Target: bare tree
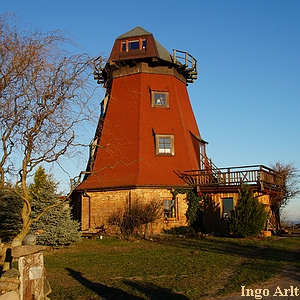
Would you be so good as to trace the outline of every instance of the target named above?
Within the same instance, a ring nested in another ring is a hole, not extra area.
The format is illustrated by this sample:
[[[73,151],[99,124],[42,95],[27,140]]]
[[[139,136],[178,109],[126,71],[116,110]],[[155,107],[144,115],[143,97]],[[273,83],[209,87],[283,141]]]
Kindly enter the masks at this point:
[[[22,189],[20,195],[24,202],[22,213],[23,227],[14,240],[22,241],[28,232],[31,224],[37,220],[53,206],[60,204],[58,203],[45,208],[41,214],[34,219],[30,218],[31,208],[28,190],[28,180],[38,166],[42,164],[60,162],[63,157],[71,154],[77,142],[77,131],[81,125],[92,117],[88,106],[92,93],[92,86],[88,85],[93,60],[87,54],[77,55],[72,55],[63,49],[64,46],[75,47],[71,40],[64,33],[57,31],[44,34],[35,29],[24,30],[15,16],[3,14],[0,18],[0,135],[1,139],[0,158],[0,187],[4,186],[6,181],[15,179],[16,185]]]
[[[280,162],[276,162],[272,167],[275,172],[275,183],[278,187],[278,193],[271,195],[270,200],[270,206],[272,214],[272,219],[274,220],[276,231],[280,231],[281,229],[280,213],[280,209],[284,207],[288,204],[289,200],[296,196],[299,191],[299,177],[298,170],[293,163],[289,163],[285,164]]]
[[[159,219],[162,217],[163,213],[163,206],[160,200],[154,199],[151,200],[143,204],[142,203],[138,204],[136,204],[136,217],[139,221],[140,232],[143,236],[145,238],[147,237],[149,224],[150,226],[154,221]]]
[[[125,236],[131,236],[135,231],[141,235],[146,238],[148,231],[148,226],[156,220],[161,218],[163,214],[163,206],[160,200],[152,199],[147,202],[143,202],[139,200],[135,200],[134,202],[127,206],[126,206],[124,210],[120,209],[112,213],[108,220],[109,224],[118,226],[121,233]]]

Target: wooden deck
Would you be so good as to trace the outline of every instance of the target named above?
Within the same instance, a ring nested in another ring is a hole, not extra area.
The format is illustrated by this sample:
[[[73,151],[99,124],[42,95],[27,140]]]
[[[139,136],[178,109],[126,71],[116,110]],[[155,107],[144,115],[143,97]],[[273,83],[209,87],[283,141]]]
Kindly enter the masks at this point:
[[[275,172],[271,169],[265,166],[261,165],[254,165],[250,166],[233,167],[203,170],[194,170],[186,171],[182,173],[176,173],[179,177],[185,181],[189,185],[195,187],[199,187],[203,191],[207,191],[219,189],[227,190],[232,189],[236,189],[243,183],[249,184],[262,191],[276,192],[278,188],[275,183]]]

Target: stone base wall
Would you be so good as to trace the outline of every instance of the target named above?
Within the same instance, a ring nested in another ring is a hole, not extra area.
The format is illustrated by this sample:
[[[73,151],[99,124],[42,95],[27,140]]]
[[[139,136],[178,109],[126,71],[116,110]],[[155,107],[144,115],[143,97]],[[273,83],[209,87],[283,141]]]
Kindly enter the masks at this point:
[[[19,298],[19,288],[20,284],[19,275],[19,271],[15,269],[10,269],[1,275],[0,280],[0,300],[18,300]]]
[[[135,201],[141,202],[145,202],[153,200],[161,202],[162,212],[163,212],[164,200],[171,200],[173,196],[170,190],[166,189],[151,189],[147,188],[143,189],[138,189],[96,192],[86,192],[81,195],[81,229],[86,230],[93,229],[102,225],[109,228],[109,233],[116,233],[118,230],[107,223],[109,218],[114,212],[122,211],[132,203]],[[152,233],[161,233],[163,229],[168,229],[177,226],[187,225],[185,213],[187,209],[187,205],[184,194],[179,194],[176,199],[176,214],[175,218],[166,219],[163,214],[160,219],[154,222],[151,229]]]
[[[102,225],[106,228],[109,228],[109,233],[117,233],[119,229],[108,224],[108,220],[111,215],[118,211],[123,211],[135,201],[148,202],[146,201],[155,200],[160,202],[163,210],[164,200],[171,200],[173,196],[170,189],[144,188],[133,189],[112,191],[90,192],[86,192],[79,195],[76,201],[77,211],[81,211],[79,219],[82,230],[92,230]],[[228,235],[228,221],[222,218],[223,214],[223,198],[232,198],[235,206],[238,198],[238,192],[231,193],[220,193],[210,194],[209,200],[205,207],[205,213],[203,219],[205,232],[221,235]],[[161,233],[163,229],[168,229],[179,226],[187,226],[187,221],[185,215],[188,207],[185,194],[178,194],[176,200],[176,217],[166,219],[163,214],[160,219],[151,224],[151,232],[156,234]],[[255,194],[258,198],[260,202],[266,205],[266,209],[269,210],[269,196]]]

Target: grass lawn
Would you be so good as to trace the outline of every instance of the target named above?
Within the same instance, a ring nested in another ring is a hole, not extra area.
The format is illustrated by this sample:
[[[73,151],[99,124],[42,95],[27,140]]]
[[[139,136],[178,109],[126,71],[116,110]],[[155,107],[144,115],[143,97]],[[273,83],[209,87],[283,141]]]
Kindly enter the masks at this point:
[[[258,239],[208,238],[195,239],[166,236],[155,241],[143,240],[126,241],[106,236],[102,239],[90,240],[84,239],[80,242],[67,248],[56,250],[49,250],[44,252],[44,259],[47,272],[47,277],[53,291],[49,296],[53,300],[118,299],[203,299],[225,295],[235,291],[240,291],[242,285],[248,286],[268,279],[276,275],[286,263],[293,263],[300,267],[300,256],[294,251],[300,248],[300,238],[279,238],[275,237]]]

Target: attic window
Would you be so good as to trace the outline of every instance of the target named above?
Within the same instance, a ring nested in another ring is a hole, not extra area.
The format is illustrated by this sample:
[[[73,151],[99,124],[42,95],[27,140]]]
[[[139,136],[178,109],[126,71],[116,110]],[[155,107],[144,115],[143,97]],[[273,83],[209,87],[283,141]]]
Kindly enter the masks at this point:
[[[128,44],[128,50],[139,50],[139,40],[135,40],[137,41],[129,41]]]
[[[154,107],[163,107],[168,108],[169,106],[169,93],[167,92],[151,91],[151,106]]]
[[[145,50],[146,48],[146,39],[137,39],[135,40],[127,40],[122,42],[121,45],[121,51],[123,52],[127,52],[133,50]]]
[[[156,146],[156,155],[174,155],[174,136],[172,135],[157,135],[155,136]]]
[[[145,50],[146,48],[146,39],[142,39],[142,50]]]

